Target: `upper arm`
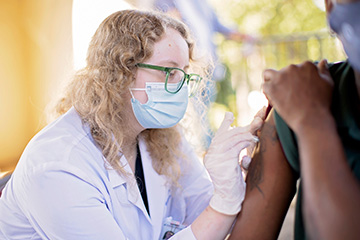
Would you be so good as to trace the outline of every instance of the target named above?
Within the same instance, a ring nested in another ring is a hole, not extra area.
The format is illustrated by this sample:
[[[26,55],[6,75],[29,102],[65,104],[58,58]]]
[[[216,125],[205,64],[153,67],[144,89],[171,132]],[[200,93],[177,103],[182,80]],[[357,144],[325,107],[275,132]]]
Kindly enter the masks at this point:
[[[247,186],[245,199],[240,213],[238,216],[230,238],[231,239],[276,239],[281,229],[282,223],[295,192],[296,188],[296,177],[294,173],[286,159],[277,135],[274,119],[273,110],[265,122],[260,135],[260,141],[254,153],[253,159],[250,165],[246,180]]]

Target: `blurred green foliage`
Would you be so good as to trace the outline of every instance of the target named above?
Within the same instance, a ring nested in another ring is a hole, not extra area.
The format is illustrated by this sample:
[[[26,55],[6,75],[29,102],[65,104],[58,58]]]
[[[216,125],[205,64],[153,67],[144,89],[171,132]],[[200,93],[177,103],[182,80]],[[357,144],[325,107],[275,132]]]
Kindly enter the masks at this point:
[[[231,22],[236,24],[240,31],[259,34],[262,36],[297,33],[313,31],[317,31],[326,27],[326,16],[325,12],[321,10],[314,4],[313,0],[259,0],[255,1],[241,0],[212,0],[211,2],[215,8],[217,13],[224,22]]]
[[[218,124],[212,120],[225,111],[232,111],[237,116],[241,113],[240,117],[246,117],[238,122],[248,122],[247,119],[251,119],[254,112],[247,103],[247,94],[253,90],[261,91],[262,71],[266,68],[279,69],[293,63],[297,64],[306,60],[317,61],[323,58],[333,61],[343,60],[345,56],[340,43],[335,37],[330,35],[326,19],[326,13],[316,6],[312,0],[259,0],[255,1],[241,0],[210,0],[222,23],[232,26],[240,31],[257,37],[258,41],[254,45],[225,40],[224,36],[218,35],[214,40],[218,45],[218,51],[220,58],[230,70],[231,74],[228,74],[225,83],[217,83],[219,92],[217,101],[210,110],[210,122],[215,129]]]

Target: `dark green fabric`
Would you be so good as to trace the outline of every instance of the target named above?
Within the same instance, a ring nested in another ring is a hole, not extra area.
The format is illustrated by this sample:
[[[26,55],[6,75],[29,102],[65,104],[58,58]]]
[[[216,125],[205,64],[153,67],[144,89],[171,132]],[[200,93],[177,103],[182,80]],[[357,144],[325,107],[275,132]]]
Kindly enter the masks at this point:
[[[360,182],[360,108],[354,103],[359,102],[359,97],[357,93],[357,89],[355,83],[355,79],[353,70],[347,62],[341,62],[339,63],[331,64],[329,68],[335,84],[334,89],[331,109],[336,122],[339,135],[346,153],[347,161],[352,171]],[[283,150],[289,163],[299,177],[300,175],[300,164],[297,143],[295,135],[275,110],[275,119],[276,127]],[[300,182],[296,204],[295,223],[295,240],[306,239],[306,236],[302,219],[301,204],[301,196],[302,192],[301,179]]]

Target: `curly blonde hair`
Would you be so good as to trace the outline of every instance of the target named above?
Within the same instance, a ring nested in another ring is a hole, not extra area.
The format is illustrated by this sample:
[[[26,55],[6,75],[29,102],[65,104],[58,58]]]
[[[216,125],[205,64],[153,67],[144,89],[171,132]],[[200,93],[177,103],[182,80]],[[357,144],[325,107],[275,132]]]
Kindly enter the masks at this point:
[[[74,106],[85,124],[90,127],[92,136],[110,165],[122,174],[126,174],[119,160],[122,155],[121,149],[128,130],[124,109],[127,100],[125,93],[129,91],[129,87],[135,80],[136,64],[143,62],[152,56],[154,44],[162,38],[167,28],[171,28],[179,32],[186,42],[189,48],[190,65],[194,60],[194,44],[185,25],[179,21],[160,13],[131,10],[125,10],[114,13],[105,19],[98,28],[90,43],[87,55],[87,66],[78,72],[67,87],[64,97],[57,103],[55,111],[57,115],[61,115]],[[181,172],[177,159],[182,155],[179,149],[181,135],[177,126],[166,129],[148,129],[140,133],[145,140],[153,161],[153,166],[156,172],[166,176],[173,182],[177,182]]]

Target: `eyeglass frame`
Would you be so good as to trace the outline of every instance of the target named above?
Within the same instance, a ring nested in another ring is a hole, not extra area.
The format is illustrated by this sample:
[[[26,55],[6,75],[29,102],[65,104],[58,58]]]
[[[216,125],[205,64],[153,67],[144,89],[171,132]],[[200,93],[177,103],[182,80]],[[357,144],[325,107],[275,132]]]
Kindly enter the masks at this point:
[[[157,70],[161,71],[166,72],[165,86],[165,90],[169,93],[171,94],[175,94],[179,92],[186,80],[188,85],[190,81],[192,76],[197,76],[198,78],[198,80],[192,80],[197,82],[195,83],[198,84],[203,78],[198,74],[196,74],[192,73],[188,74],[183,70],[179,68],[173,67],[165,67],[156,65],[141,63],[139,63],[135,66],[142,68]],[[185,79],[184,77],[180,86],[175,92],[172,92],[167,89],[167,84],[169,75],[172,70],[179,70],[184,73]],[[192,96],[194,95],[190,95],[190,97]]]

